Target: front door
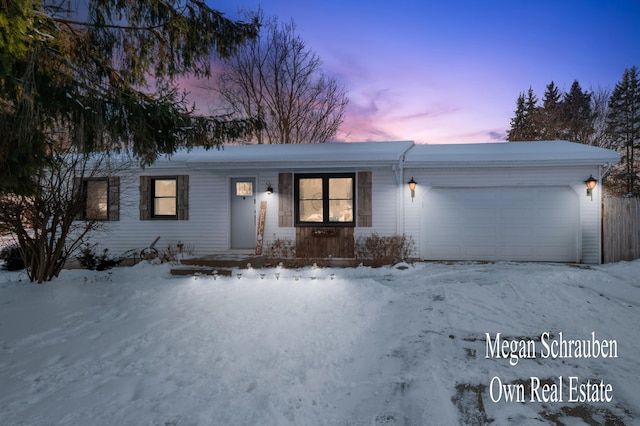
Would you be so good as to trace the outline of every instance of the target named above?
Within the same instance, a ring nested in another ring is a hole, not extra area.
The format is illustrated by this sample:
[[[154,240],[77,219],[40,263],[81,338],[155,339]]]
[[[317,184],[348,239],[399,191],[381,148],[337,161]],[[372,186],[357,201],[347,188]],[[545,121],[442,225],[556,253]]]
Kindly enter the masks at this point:
[[[230,192],[231,204],[231,249],[252,249],[256,247],[255,193],[256,187],[255,182],[255,178],[231,178]]]

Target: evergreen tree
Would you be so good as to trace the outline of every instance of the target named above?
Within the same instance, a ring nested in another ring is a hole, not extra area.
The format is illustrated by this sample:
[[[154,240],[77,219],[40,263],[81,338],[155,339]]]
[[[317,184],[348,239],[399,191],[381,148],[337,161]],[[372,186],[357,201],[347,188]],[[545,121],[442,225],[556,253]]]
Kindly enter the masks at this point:
[[[592,94],[583,91],[578,81],[574,80],[569,92],[564,95],[563,104],[563,121],[565,125],[562,138],[570,141],[590,144],[594,129],[594,121],[595,117],[592,106]]]
[[[515,115],[511,120],[511,127],[507,134],[507,140],[511,142],[514,141],[520,141],[524,140],[524,135],[526,127],[526,118],[525,97],[523,92],[521,92],[518,97],[516,102],[516,106]]]
[[[0,212],[0,228],[13,234],[17,240],[31,280],[41,283],[56,277],[65,261],[94,227],[96,221],[78,220],[80,183],[95,172],[96,158],[103,158],[110,165],[100,175],[113,171],[110,152],[125,150],[142,165],[152,163],[159,154],[171,154],[178,148],[198,145],[212,148],[226,141],[249,135],[263,124],[259,117],[234,119],[198,115],[177,85],[181,76],[208,77],[213,57],[230,57],[240,44],[257,37],[259,24],[230,21],[200,0],[87,0],[86,19],[75,18],[81,13],[61,8],[70,3],[53,0],[6,0],[0,3]]]
[[[608,132],[617,145],[622,157],[623,168],[621,175],[624,185],[625,196],[640,196],[640,188],[638,170],[638,156],[637,151],[640,147],[640,85],[637,66],[625,70],[621,80],[617,83],[612,93],[609,103],[609,112],[607,118]]]
[[[0,131],[3,137],[0,146],[0,193],[32,193],[36,191],[35,176],[53,162],[51,145],[65,144],[70,148],[84,152],[129,149],[142,164],[149,164],[160,154],[174,152],[177,148],[195,145],[216,146],[227,140],[245,136],[261,125],[261,120],[244,118],[230,121],[220,117],[198,116],[176,84],[180,76],[209,77],[211,57],[229,57],[240,44],[257,37],[259,24],[231,21],[199,0],[87,0],[86,19],[75,18],[81,13],[61,8],[68,3],[51,0],[6,0],[0,4]]]
[[[507,140],[511,142],[526,141],[532,141],[537,140],[538,131],[537,127],[538,115],[538,108],[537,106],[538,100],[532,88],[530,87],[525,98],[524,92],[519,94],[514,118],[511,121],[511,128],[508,132]]]
[[[563,125],[562,120],[562,114],[561,93],[553,81],[552,81],[546,86],[546,90],[543,97],[543,102],[542,106],[539,110],[538,123],[539,136],[540,140],[556,140],[561,138]]]

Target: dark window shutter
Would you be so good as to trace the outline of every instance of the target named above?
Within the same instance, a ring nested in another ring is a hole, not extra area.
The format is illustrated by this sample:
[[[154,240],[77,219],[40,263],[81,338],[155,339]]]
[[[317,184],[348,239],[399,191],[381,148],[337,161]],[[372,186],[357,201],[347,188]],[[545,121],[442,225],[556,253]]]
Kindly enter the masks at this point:
[[[73,187],[74,207],[76,211],[74,217],[75,220],[82,220],[84,219],[86,199],[86,195],[84,191],[84,182],[83,178],[79,177],[73,177]]]
[[[178,208],[177,213],[177,220],[189,220],[189,175],[181,175],[177,177],[177,188],[178,192],[177,197],[177,204]]]
[[[151,190],[150,183],[151,185],[151,180],[149,176],[140,176],[140,202],[139,206],[140,214],[139,220],[150,220],[151,216]]]
[[[361,227],[372,227],[372,176],[371,172],[358,172],[357,177],[357,185],[358,189],[357,194],[357,214],[358,220],[357,225]]]
[[[108,184],[108,221],[120,221],[120,177],[116,176],[111,176],[113,177],[109,177]]]
[[[293,175],[290,173],[280,173],[279,176],[278,192],[279,204],[278,227],[289,227],[293,226],[293,214],[292,209],[293,205],[292,200],[292,187]]]

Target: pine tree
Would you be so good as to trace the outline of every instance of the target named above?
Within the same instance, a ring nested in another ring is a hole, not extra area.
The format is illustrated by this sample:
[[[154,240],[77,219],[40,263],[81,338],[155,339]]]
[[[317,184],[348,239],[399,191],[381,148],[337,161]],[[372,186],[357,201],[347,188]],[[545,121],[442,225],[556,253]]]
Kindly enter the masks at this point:
[[[525,101],[525,97],[523,92],[521,92],[518,97],[516,102],[516,106],[515,115],[511,120],[511,127],[509,131],[508,130],[507,140],[511,142],[516,141],[520,141],[524,140],[524,134],[526,127],[526,116]]]
[[[591,137],[594,131],[594,122],[595,116],[592,106],[592,94],[583,91],[578,81],[576,79],[572,85],[570,91],[564,95],[562,110],[563,110],[563,120],[565,127],[563,131],[562,139],[577,142],[591,144]]]
[[[540,140],[556,140],[561,138],[563,125],[562,114],[561,93],[553,81],[547,86],[543,98],[543,104],[539,111],[539,134]]]
[[[0,193],[28,193],[36,190],[34,177],[51,163],[51,144],[65,144],[83,152],[127,149],[143,164],[150,164],[159,154],[172,153],[178,148],[196,145],[217,146],[226,140],[243,137],[261,124],[259,119],[244,118],[230,121],[225,118],[198,115],[179,88],[177,80],[182,76],[206,77],[210,75],[212,57],[229,57],[240,44],[258,36],[258,22],[234,22],[199,0],[140,1],[136,0],[87,0],[86,19],[76,18],[78,11],[66,10],[62,7],[71,3],[48,0],[8,0],[0,3],[0,132]]]
[[[612,93],[609,103],[609,113],[607,117],[608,132],[617,145],[622,157],[623,170],[621,176],[624,183],[625,196],[640,196],[640,187],[639,183],[637,150],[640,149],[640,85],[637,66],[625,70],[621,80],[617,83]]]
[[[508,132],[507,140],[511,142],[526,141],[530,141],[537,140],[537,134],[538,134],[536,122],[538,121],[538,109],[537,105],[538,99],[530,86],[525,99],[525,94],[521,92],[517,98],[515,115],[511,121],[511,128]]]

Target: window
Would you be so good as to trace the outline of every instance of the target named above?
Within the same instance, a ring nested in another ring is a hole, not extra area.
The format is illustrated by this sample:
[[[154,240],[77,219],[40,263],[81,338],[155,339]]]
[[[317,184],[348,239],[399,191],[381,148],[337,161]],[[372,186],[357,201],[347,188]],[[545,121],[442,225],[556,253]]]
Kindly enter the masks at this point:
[[[109,187],[107,179],[101,179],[99,180],[84,180],[83,190],[84,194],[84,219],[91,220],[109,220],[109,201],[108,199]]]
[[[189,175],[179,175],[177,176],[140,176],[140,203],[139,208],[140,220],[164,219],[175,220],[189,220]]]
[[[157,178],[152,180],[152,189],[153,193],[152,197],[153,201],[152,205],[153,207],[152,217],[159,218],[177,218],[177,178]]]
[[[321,225],[348,226],[354,226],[354,208],[355,174],[324,174],[322,175],[295,175],[295,216],[297,225],[310,225],[317,224]]]
[[[74,177],[74,190],[79,198],[81,208],[76,219],[83,220],[119,221],[120,187],[120,179],[117,175],[107,177],[88,178]]]

